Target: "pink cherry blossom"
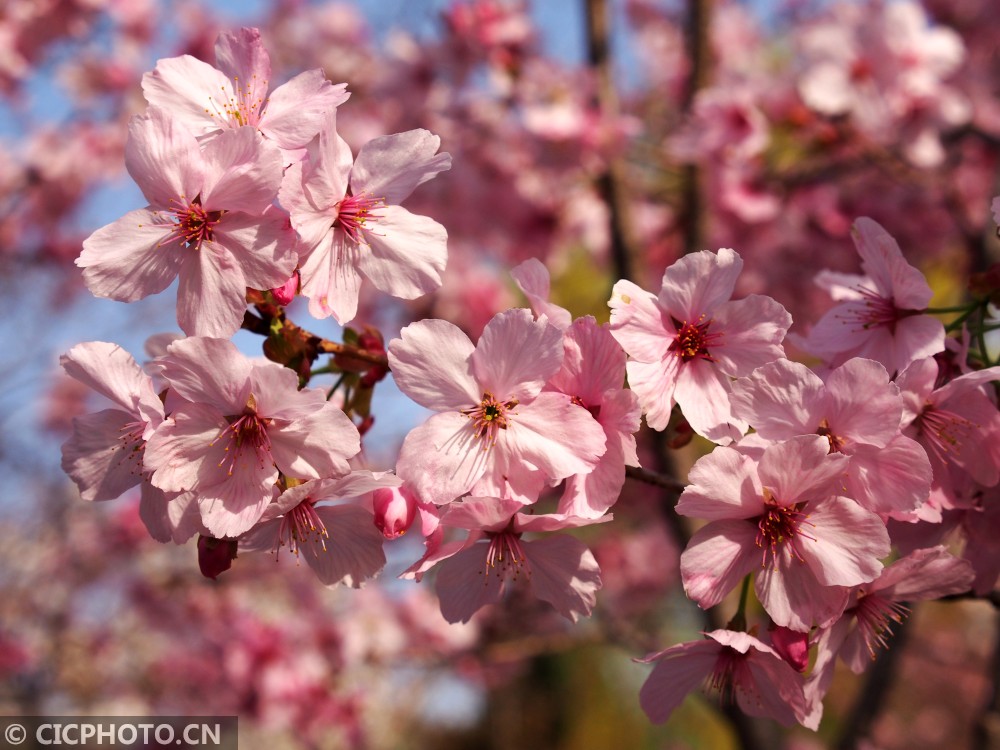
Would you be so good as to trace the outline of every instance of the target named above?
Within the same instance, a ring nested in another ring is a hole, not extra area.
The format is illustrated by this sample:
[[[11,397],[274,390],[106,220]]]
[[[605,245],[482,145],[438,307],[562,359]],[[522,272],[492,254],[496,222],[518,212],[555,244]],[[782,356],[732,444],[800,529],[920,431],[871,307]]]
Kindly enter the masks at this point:
[[[200,138],[249,125],[284,150],[303,148],[319,131],[325,116],[349,98],[345,83],[332,85],[318,68],[300,74],[268,94],[271,74],[270,59],[256,28],[244,28],[238,31],[220,34],[215,47],[217,69],[190,55],[160,59],[153,71],[143,76],[142,87],[147,101],[154,107],[161,107]]]
[[[734,701],[742,711],[752,716],[772,718],[787,726],[794,724],[805,714],[806,708],[802,677],[772,648],[748,633],[726,630],[716,630],[706,634],[705,640],[683,643],[651,655],[641,661],[656,664],[640,691],[640,705],[652,722],[664,723],[689,693],[703,683],[710,688],[718,690],[722,701]]]
[[[848,458],[841,454],[829,454],[829,442],[821,436],[801,436],[765,448],[758,462],[732,448],[720,447],[698,461],[689,473],[689,485],[678,500],[677,513],[709,520],[708,524],[695,533],[681,558],[681,572],[686,594],[704,608],[714,606],[747,575],[756,571],[755,589],[759,600],[776,624],[800,631],[828,623],[840,615],[847,602],[847,587],[873,580],[883,568],[880,559],[889,553],[889,536],[880,518],[839,493]]]
[[[95,232],[86,240],[76,264],[84,269],[84,280],[94,295],[129,302],[163,291],[179,275],[177,314],[180,327],[190,335],[230,336],[240,328],[246,308],[246,287],[266,289],[285,283],[295,267],[294,239],[286,229],[284,220],[271,206],[281,180],[281,154],[252,128],[229,129],[201,149],[193,135],[163,110],[153,108],[130,122],[125,164],[151,205],[132,212]]]
[[[897,379],[905,406],[902,423],[907,433],[924,447],[933,467],[935,483],[946,490],[962,486],[959,474],[967,474],[980,485],[991,487],[1000,482],[1000,416],[995,403],[983,388],[992,381],[1000,379],[1000,366],[968,373],[937,387],[939,368],[936,359],[929,357],[911,364]]]
[[[879,224],[868,218],[860,218],[855,222],[852,237],[862,261],[863,277],[841,276],[844,283],[836,298],[843,301],[827,312],[813,328],[803,343],[805,349],[836,366],[853,357],[863,357],[881,362],[892,376],[916,360],[944,350],[944,325],[939,321],[923,313],[934,294],[921,272],[906,262],[897,243]]]
[[[812,706],[803,725],[817,730],[823,711],[822,701],[832,681],[835,661],[838,654],[855,673],[861,673],[875,657],[877,649],[887,647],[894,623],[899,624],[910,610],[905,603],[929,600],[968,591],[973,581],[974,573],[969,562],[954,557],[942,546],[918,550],[886,567],[875,581],[852,590],[850,602],[842,617],[821,631],[817,640],[817,657],[806,686],[806,694]]]
[[[293,164],[286,173],[280,192],[280,203],[290,214],[292,225],[301,237],[301,293],[310,299],[310,313],[319,318],[331,316],[343,324],[355,318],[362,278],[366,278],[377,288],[391,296],[411,300],[439,288],[447,258],[447,232],[437,221],[410,213],[399,205],[416,187],[452,165],[450,154],[437,152],[441,139],[422,129],[374,139],[362,147],[355,162],[348,146],[336,131],[336,118],[329,116],[311,149],[308,161]]]
[[[169,417],[148,440],[144,464],[154,486],[169,492],[196,491],[203,523],[214,537],[235,537],[249,530],[260,518],[271,501],[279,474],[300,479],[321,479],[341,476],[349,472],[347,460],[361,449],[357,427],[318,389],[298,390],[298,378],[292,370],[270,362],[253,362],[240,353],[231,342],[219,339],[192,337],[172,343],[160,364],[162,374],[169,384],[174,406]]]
[[[525,507],[516,500],[469,496],[461,502],[449,505],[441,519],[443,527],[466,529],[471,533],[463,540],[444,545],[417,564],[422,572],[439,565],[435,583],[443,616],[450,622],[466,622],[483,606],[499,602],[507,589],[524,580],[534,595],[555,607],[564,617],[575,621],[581,616],[588,616],[596,602],[596,592],[601,586],[600,570],[593,555],[583,543],[569,535],[557,534],[534,540],[522,539],[525,532],[551,532],[610,520],[610,515],[600,519],[586,519],[563,515],[531,515],[520,511]]]
[[[782,306],[767,296],[753,295],[737,301],[730,301],[743,262],[737,253],[725,247],[716,254],[704,251],[685,256],[666,270],[658,297],[627,281],[616,282],[611,300],[611,332],[629,355],[627,370],[630,388],[638,395],[648,426],[661,431],[667,426],[675,402],[695,432],[717,442],[737,439],[748,426],[731,415],[729,402],[730,378],[749,374],[755,367],[785,356],[781,343],[792,319]]]
[[[828,439],[830,451],[848,456],[846,484],[847,493],[867,509],[880,514],[899,513],[913,510],[927,499],[932,477],[930,464],[924,451],[916,441],[899,434],[903,405],[898,388],[890,382],[885,367],[871,360],[854,358],[829,373],[825,382],[803,365],[785,360],[779,360],[759,368],[733,385],[732,404],[734,414],[752,424],[758,436],[772,442],[806,434],[820,434]]]
[[[511,309],[492,318],[476,346],[457,327],[444,321],[426,320],[409,325],[389,345],[389,361],[397,387],[419,404],[439,413],[406,435],[396,467],[421,498],[443,505],[473,489],[498,496],[510,491],[533,503],[544,481],[553,482],[593,470],[605,450],[605,432],[589,412],[574,404],[567,394],[542,391],[544,384],[558,372],[563,360],[562,334],[544,321],[534,321],[528,309]]]
[[[271,551],[279,557],[281,548],[286,547],[299,560],[304,560],[326,586],[343,584],[357,588],[381,570],[386,561],[382,548],[383,536],[375,526],[371,511],[359,504],[342,501],[384,489],[398,487],[401,481],[392,474],[375,475],[367,471],[357,470],[341,478],[312,480],[288,489],[266,508],[257,525],[240,540],[240,551]],[[338,501],[332,505],[328,500]]]

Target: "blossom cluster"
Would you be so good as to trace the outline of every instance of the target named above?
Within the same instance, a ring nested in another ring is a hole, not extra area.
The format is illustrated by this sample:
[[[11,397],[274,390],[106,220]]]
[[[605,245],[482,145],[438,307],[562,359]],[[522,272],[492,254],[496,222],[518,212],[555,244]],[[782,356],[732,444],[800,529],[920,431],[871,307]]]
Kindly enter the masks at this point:
[[[675,513],[702,521],[680,558],[685,594],[703,609],[725,604],[731,592],[740,590],[737,614],[726,628],[647,657],[655,665],[639,697],[652,720],[663,720],[705,678],[749,713],[817,728],[837,656],[859,672],[905,612],[904,602],[992,590],[1000,570],[1000,557],[978,520],[993,513],[1000,476],[1000,417],[992,384],[1000,375],[984,352],[970,353],[969,339],[954,340],[929,309],[932,289],[882,226],[867,217],[853,223],[862,275],[826,272],[816,280],[836,304],[806,335],[791,335],[792,316],[777,300],[757,293],[734,299],[744,262],[734,249],[692,252],[666,268],[658,294],[619,279],[610,298],[610,323],[573,315],[549,300],[549,274],[538,260],[526,260],[511,273],[533,309],[509,308],[487,321],[477,343],[450,321],[413,321],[385,346],[379,332],[345,334],[344,344],[322,340],[288,321],[283,308],[301,294],[314,318],[356,319],[363,278],[385,295],[412,300],[439,288],[447,259],[445,228],[400,206],[418,186],[452,166],[437,137],[422,129],[369,140],[354,157],[336,124],[348,91],[313,69],[270,91],[270,62],[255,29],[220,36],[214,67],[188,56],[162,60],[142,79],[148,110],[130,122],[125,165],[150,204],[91,234],[77,262],[93,294],[127,302],[163,291],[178,277],[177,320],[187,337],[154,341],[145,368],[114,343],[81,343],[62,357],[66,373],[111,400],[114,407],[75,420],[62,463],[86,500],[111,500],[139,484],[143,520],[154,539],[181,544],[197,536],[201,570],[214,579],[238,554],[289,549],[327,585],[360,586],[386,565],[383,543],[418,527],[425,551],[402,575],[419,580],[432,571],[444,619],[464,623],[520,585],[571,621],[592,614],[603,579],[595,555],[571,529],[608,523],[630,467],[639,469],[639,420],[661,432],[682,422],[712,450],[693,463]],[[402,393],[435,414],[405,436],[393,471],[373,471],[360,452],[373,388],[389,370]],[[243,327],[267,334],[266,360],[249,359],[228,338]],[[326,371],[342,376],[330,391],[309,386],[320,352],[334,354]],[[747,626],[747,604],[751,587],[769,624],[768,637]],[[785,357],[786,342],[820,362],[813,369]],[[963,547],[960,559],[944,544],[955,530]]]

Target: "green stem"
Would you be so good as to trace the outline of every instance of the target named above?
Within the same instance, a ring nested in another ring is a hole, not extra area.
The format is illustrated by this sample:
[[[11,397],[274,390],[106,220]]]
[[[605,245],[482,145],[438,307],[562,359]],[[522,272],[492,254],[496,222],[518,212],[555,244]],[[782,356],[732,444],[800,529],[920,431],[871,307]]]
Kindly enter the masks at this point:
[[[342,385],[346,376],[346,373],[342,373],[341,375],[334,384],[329,391],[327,397],[327,402],[331,399],[336,390]]]
[[[923,312],[926,314],[947,314],[959,312],[973,313],[979,306],[978,302],[971,305],[967,304],[949,307],[941,307],[937,308],[931,307],[926,308]]]
[[[751,580],[752,576],[749,573],[743,580],[740,595],[739,605],[737,611],[727,625],[727,629],[746,632],[747,628],[746,610]]]

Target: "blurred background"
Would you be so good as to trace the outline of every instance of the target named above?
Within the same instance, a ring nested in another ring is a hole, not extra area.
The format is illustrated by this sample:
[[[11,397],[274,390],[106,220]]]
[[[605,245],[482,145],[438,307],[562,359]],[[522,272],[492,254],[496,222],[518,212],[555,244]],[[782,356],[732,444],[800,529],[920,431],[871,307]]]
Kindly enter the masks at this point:
[[[371,137],[421,127],[439,135],[455,166],[414,193],[407,206],[444,224],[450,237],[447,282],[440,292],[407,304],[370,293],[354,325],[373,324],[389,341],[410,319],[444,317],[476,336],[494,313],[524,303],[508,271],[526,258],[540,258],[552,273],[554,302],[605,321],[610,287],[622,277],[656,291],[664,268],[687,251],[733,246],[746,261],[738,293],[768,293],[788,308],[802,334],[831,303],[811,279],[821,269],[858,272],[849,226],[858,215],[876,218],[931,280],[939,306],[961,301],[970,274],[988,269],[1000,249],[990,209],[1000,167],[1000,18],[989,0],[813,2],[809,0],[376,0],[349,2],[290,0],[4,0],[0,5],[0,370],[0,714],[239,715],[242,748],[656,748],[987,747],[996,735],[997,619],[986,601],[920,604],[867,676],[838,673],[819,734],[739,719],[696,694],[664,726],[651,726],[638,707],[638,690],[649,668],[631,661],[723,623],[732,612],[704,614],[683,597],[676,568],[687,534],[665,489],[627,482],[612,522],[582,533],[600,561],[604,583],[593,618],[571,625],[539,603],[519,596],[459,627],[444,623],[431,588],[394,578],[421,554],[419,538],[387,542],[388,567],[379,581],[360,591],[324,588],[292,561],[246,555],[216,582],[199,575],[195,547],[152,542],[137,515],[137,497],[86,505],[60,468],[59,448],[75,415],[103,408],[57,368],[59,354],[82,340],[113,341],[142,359],[147,336],[176,329],[173,290],[130,306],[90,297],[73,262],[89,233],[145,202],[122,167],[126,122],[145,107],[139,83],[158,58],[190,53],[211,63],[218,31],[258,25],[272,58],[274,85],[317,66],[335,83],[346,82],[353,96],[338,112],[338,129],[355,150]],[[373,469],[391,469],[400,440],[423,416],[387,382],[377,388],[364,454]],[[639,437],[643,466],[680,477],[707,447],[679,431]],[[319,335],[339,341],[342,331],[294,304],[290,317]],[[260,339],[243,331],[236,340],[247,353],[260,354]]]

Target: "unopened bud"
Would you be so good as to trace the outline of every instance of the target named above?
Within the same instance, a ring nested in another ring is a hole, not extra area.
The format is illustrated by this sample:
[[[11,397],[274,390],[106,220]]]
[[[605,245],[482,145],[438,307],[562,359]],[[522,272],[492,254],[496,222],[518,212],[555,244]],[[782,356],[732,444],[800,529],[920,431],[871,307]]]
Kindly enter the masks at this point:
[[[271,289],[270,292],[276,301],[282,306],[290,304],[297,294],[299,286],[299,274],[296,270],[292,275],[283,285]]]
[[[197,546],[200,572],[206,577],[214,580],[222,573],[230,569],[232,561],[237,557],[238,543],[236,539],[217,539],[203,535],[199,537]]]
[[[404,534],[411,526],[416,516],[417,504],[415,497],[407,490],[400,488],[379,488],[373,492],[374,523],[386,539],[394,539]]]
[[[799,672],[804,672],[808,664],[809,658],[809,651],[808,634],[792,630],[788,628],[771,624],[769,631],[772,648],[791,666]]]

